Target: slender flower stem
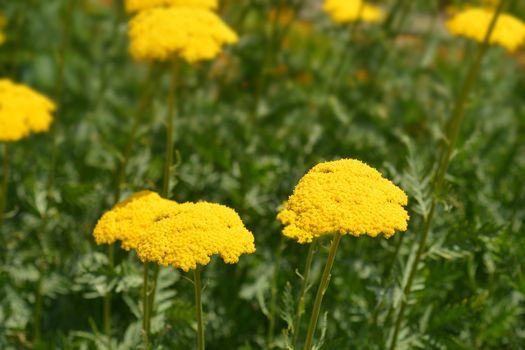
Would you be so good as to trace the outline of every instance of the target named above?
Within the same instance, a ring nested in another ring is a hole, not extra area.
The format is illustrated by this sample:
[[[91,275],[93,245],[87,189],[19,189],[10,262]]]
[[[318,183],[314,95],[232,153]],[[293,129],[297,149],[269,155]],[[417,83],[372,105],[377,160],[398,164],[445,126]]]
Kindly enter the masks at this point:
[[[302,277],[301,287],[299,295],[297,308],[296,313],[293,324],[293,335],[292,344],[294,348],[297,341],[298,334],[300,333],[301,318],[305,310],[305,298],[308,285],[309,277],[310,272],[313,258],[315,251],[316,239],[314,239],[309,246],[309,248],[306,260],[305,267],[303,272]]]
[[[270,299],[269,316],[268,314],[269,322],[267,338],[267,348],[270,349],[272,348],[273,338],[275,327],[276,314],[277,306],[277,287],[281,261],[282,255],[285,245],[285,240],[284,236],[281,236],[277,250],[274,267],[273,274],[271,282],[270,291]]]
[[[201,275],[199,265],[194,270],[194,280],[195,302],[196,311],[197,327],[197,346],[198,350],[205,350],[204,326],[203,316],[202,301],[201,296],[202,292]]]
[[[6,206],[7,200],[8,190],[9,170],[10,172],[9,165],[9,148],[7,143],[4,143],[3,148],[3,159],[2,166],[3,174],[1,186],[0,191],[0,242],[2,242],[2,248],[5,247],[4,233],[1,230],[4,220],[4,211]]]
[[[340,241],[342,236],[338,233],[336,233],[332,241],[329,253],[327,260],[321,279],[317,292],[309,324],[306,338],[303,350],[310,350],[312,346],[314,335],[316,329],[322,301],[329,284],[331,274],[331,270],[334,262],[338,247]]]
[[[162,193],[165,198],[169,198],[170,192],[170,188],[171,168],[173,163],[174,145],[174,134],[175,100],[175,96],[176,92],[179,67],[179,61],[175,58],[172,63],[171,72],[171,79],[168,97],[168,113],[166,119],[166,126],[167,124],[166,133],[165,158]]]
[[[362,2],[359,7],[358,11],[358,15],[356,20],[352,22],[348,32],[348,37],[346,41],[346,45],[345,49],[340,57],[339,63],[333,67],[335,67],[325,89],[325,95],[328,96],[333,93],[335,89],[339,86],[341,79],[345,76],[345,72],[349,62],[351,58],[352,48],[352,40],[354,39],[360,24],[362,20],[361,19],[365,4],[366,3]]]
[[[144,349],[149,350],[150,345],[149,344],[149,330],[148,326],[150,314],[149,310],[150,310],[149,306],[148,289],[149,289],[148,285],[149,265],[147,261],[143,265],[143,286],[142,297],[143,311],[142,330]]]
[[[403,319],[408,297],[411,291],[412,284],[425,248],[426,241],[429,234],[438,198],[441,194],[444,181],[455,145],[457,141],[461,125],[464,118],[465,107],[468,97],[476,79],[483,58],[488,48],[490,36],[491,36],[498,18],[504,7],[507,0],[501,0],[495,12],[488,29],[483,42],[479,46],[477,54],[469,69],[461,91],[457,97],[446,129],[447,143],[441,153],[441,155],[432,185],[434,194],[432,198],[431,207],[429,213],[424,219],[423,226],[423,230],[415,257],[410,267],[408,278],[405,286],[403,289],[403,298],[401,299],[399,308],[389,349],[395,350],[399,333]]]
[[[115,181],[114,200],[114,204],[119,203],[122,187],[125,179],[126,169],[130,159],[132,150],[136,140],[136,135],[140,126],[143,114],[151,101],[151,87],[153,80],[153,67],[149,66],[139,101],[138,107],[133,117],[131,129],[120,163],[117,168],[117,173]]]
[[[175,96],[176,92],[179,67],[179,62],[175,57],[172,63],[170,85],[168,96],[168,110],[166,124],[166,135],[165,160],[163,176],[162,195],[165,198],[169,198],[170,194],[170,184],[171,170],[173,162],[174,148],[174,139],[173,135],[174,131],[175,103]],[[156,290],[157,282],[160,269],[159,265],[154,265],[154,272],[151,281],[151,287],[146,289],[146,295],[144,301],[147,305],[146,307],[148,311],[145,317],[145,322],[143,325],[145,329],[145,334],[149,336],[151,325],[151,318],[153,314]]]

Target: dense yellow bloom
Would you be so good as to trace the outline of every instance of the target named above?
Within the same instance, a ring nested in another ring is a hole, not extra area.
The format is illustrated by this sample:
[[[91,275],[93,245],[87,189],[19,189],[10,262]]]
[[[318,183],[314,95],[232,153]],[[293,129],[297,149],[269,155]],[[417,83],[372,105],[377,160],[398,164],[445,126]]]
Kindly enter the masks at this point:
[[[167,217],[154,223],[145,233],[142,240],[137,248],[137,254],[142,261],[152,261],[165,266],[171,265],[186,271],[197,268],[197,264],[204,265],[208,264],[212,255],[217,254],[227,263],[237,263],[241,254],[255,252],[254,237],[245,227],[237,213],[232,209],[222,205],[204,202],[179,204],[175,210]]]
[[[494,14],[494,10],[486,8],[475,7],[477,8],[469,8],[456,14],[454,17],[447,21],[446,25],[448,29],[452,34],[469,38],[482,43],[488,30]],[[498,44],[504,47],[510,52],[514,51],[521,45],[525,43],[525,24],[520,20],[508,14],[501,14],[495,26],[489,42],[492,44]]]
[[[205,9],[214,10],[218,7],[218,0],[126,0],[125,4],[127,13],[131,13],[141,11],[152,8],[157,7],[180,7],[201,8]]]
[[[172,8],[155,8],[141,12],[130,21],[129,35],[131,40],[130,50],[133,57],[138,60],[150,61],[155,60],[165,61],[175,56],[179,56],[191,63],[200,60],[213,58],[220,53],[224,44],[235,43],[238,39],[237,35],[214,13],[204,9],[171,7]]]
[[[368,4],[361,0],[325,0],[323,6],[323,10],[329,14],[334,22],[341,23],[346,23],[356,21],[358,20],[366,22],[378,22],[382,20],[383,16],[382,10],[378,7]]]
[[[177,206],[176,202],[161,198],[157,193],[149,191],[143,191],[134,194],[122,202],[117,204],[110,211],[106,212],[98,222],[94,230],[93,234],[97,244],[112,244],[117,240],[121,241],[122,248],[127,250],[131,249],[135,249],[142,238],[144,233],[155,221],[163,219],[166,216]]]
[[[44,132],[48,130],[53,118],[51,114],[55,109],[55,105],[47,98],[24,85],[14,83],[7,79],[0,79],[0,141],[17,141],[33,132]]]
[[[409,217],[403,206],[407,204],[407,196],[403,191],[381,175],[378,171],[362,162],[354,159],[342,159],[335,161],[321,163],[312,168],[299,182],[284,207],[278,215],[278,219],[286,226],[283,231],[285,236],[295,239],[300,243],[310,243],[313,238],[334,233],[347,234],[358,236],[366,234],[373,237],[383,233],[387,238],[393,235],[396,230],[405,231]]]

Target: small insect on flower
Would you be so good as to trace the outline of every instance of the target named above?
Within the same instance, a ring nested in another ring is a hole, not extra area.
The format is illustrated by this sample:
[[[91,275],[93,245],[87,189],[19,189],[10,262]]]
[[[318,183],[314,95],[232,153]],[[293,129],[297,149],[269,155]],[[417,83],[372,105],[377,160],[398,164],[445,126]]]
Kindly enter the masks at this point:
[[[7,79],[0,79],[0,141],[12,142],[17,141],[27,136],[31,133],[47,132],[53,120],[52,113],[55,109],[54,103],[44,96],[24,85],[15,83]]]
[[[453,35],[465,37],[479,42],[483,42],[492,20],[494,16],[494,10],[489,8],[473,7],[460,12],[454,15],[451,19],[447,21],[446,25],[448,29]],[[512,52],[525,43],[525,23],[512,15],[501,13],[497,21],[488,43],[501,45],[510,52]]]
[[[299,182],[283,208],[277,217],[285,226],[283,234],[288,237],[296,240],[300,243],[310,243],[316,237],[338,233],[356,236],[367,235],[374,237],[382,233],[388,238],[394,234],[396,230],[407,231],[408,214],[404,207],[409,199],[401,189],[385,178],[375,169],[358,160],[350,159],[342,159],[335,161],[321,163],[312,168]]]

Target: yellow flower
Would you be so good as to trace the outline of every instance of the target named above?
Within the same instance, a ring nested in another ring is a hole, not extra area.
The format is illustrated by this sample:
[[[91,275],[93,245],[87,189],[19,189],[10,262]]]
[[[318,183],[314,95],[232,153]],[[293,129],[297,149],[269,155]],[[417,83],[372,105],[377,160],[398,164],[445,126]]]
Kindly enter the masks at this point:
[[[494,10],[487,8],[476,7],[478,8],[469,8],[456,14],[454,17],[447,21],[446,25],[448,29],[452,34],[469,38],[482,43],[488,30],[488,29],[494,15]],[[525,42],[525,24],[520,20],[508,14],[501,14],[499,17],[489,41],[492,44],[498,44],[504,47],[510,52],[514,51]]]
[[[409,217],[403,206],[407,204],[407,196],[403,191],[381,175],[378,171],[362,162],[354,159],[343,159],[335,161],[321,163],[312,168],[299,182],[284,207],[278,215],[278,219],[286,226],[283,231],[284,236],[295,239],[300,243],[308,243],[317,237],[337,233],[358,236],[366,234],[374,238],[382,232],[387,239],[394,234],[396,230],[406,231]]]
[[[149,61],[156,60],[165,61],[175,56],[179,56],[191,63],[200,60],[213,58],[220,53],[224,44],[235,43],[238,39],[237,35],[214,13],[204,9],[171,7],[172,8],[155,8],[141,12],[130,21],[129,35],[131,40],[130,50],[133,57],[138,60]]]
[[[341,23],[346,23],[356,21],[358,20],[366,22],[378,22],[382,20],[383,16],[382,10],[378,7],[368,4],[361,0],[325,0],[323,6],[323,10],[329,14],[334,22]]]
[[[211,10],[217,9],[218,5],[218,0],[126,0],[125,4],[127,13],[131,13],[141,11],[155,7],[178,7],[201,8]]]
[[[176,202],[161,198],[157,193],[149,191],[143,191],[134,194],[122,202],[117,204],[110,211],[106,212],[98,222],[94,230],[93,235],[97,244],[112,244],[117,240],[121,241],[122,248],[128,250],[135,249],[142,238],[144,233],[155,221],[163,219],[166,216],[178,205]]]
[[[51,114],[55,109],[55,105],[47,98],[24,85],[14,83],[7,79],[0,79],[0,141],[16,141],[27,136],[32,132],[44,132],[48,130],[53,119]]]
[[[165,266],[171,265],[186,271],[197,268],[197,264],[204,265],[208,264],[212,255],[219,254],[225,263],[237,263],[241,254],[255,252],[254,238],[251,232],[247,230],[236,212],[231,208],[218,204],[203,202],[197,203],[185,203],[181,204],[165,218],[154,223],[145,233],[142,240],[137,248],[137,254],[142,261],[152,261]]]

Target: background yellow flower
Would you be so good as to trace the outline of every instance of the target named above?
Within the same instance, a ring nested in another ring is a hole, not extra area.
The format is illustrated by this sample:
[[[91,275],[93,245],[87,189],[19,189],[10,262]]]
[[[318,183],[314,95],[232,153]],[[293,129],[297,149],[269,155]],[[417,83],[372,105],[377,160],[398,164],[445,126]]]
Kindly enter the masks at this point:
[[[237,35],[215,14],[207,10],[175,7],[173,8],[159,8],[143,11],[130,21],[129,35],[131,40],[130,50],[133,57],[138,60],[148,61],[157,60],[164,61],[176,56],[180,57],[191,63],[201,60],[212,59],[220,53],[223,45],[237,42]]]

